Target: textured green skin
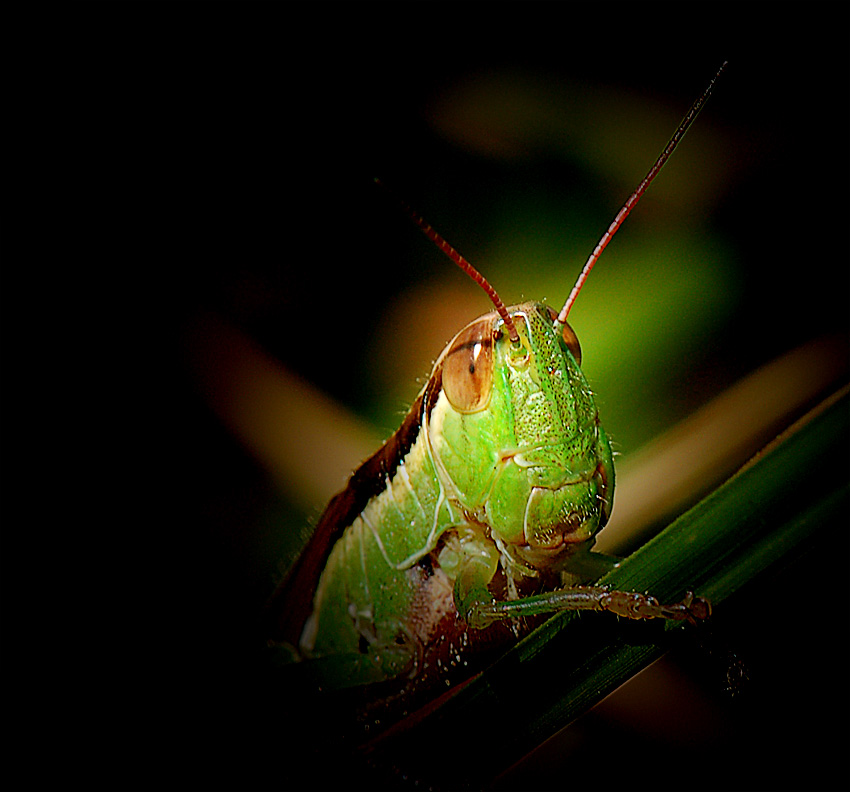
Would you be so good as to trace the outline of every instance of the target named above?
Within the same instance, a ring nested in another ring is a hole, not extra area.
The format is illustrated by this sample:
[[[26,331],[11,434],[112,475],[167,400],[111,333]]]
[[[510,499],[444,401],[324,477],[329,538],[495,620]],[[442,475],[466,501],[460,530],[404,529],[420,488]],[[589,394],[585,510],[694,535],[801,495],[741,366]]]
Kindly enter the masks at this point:
[[[457,412],[442,392],[409,453],[383,491],[373,498],[332,549],[316,590],[313,613],[302,635],[301,650],[304,657],[368,655],[377,678],[394,676],[409,669],[434,625],[421,616],[423,597],[433,622],[453,608],[450,593],[459,569],[471,559],[482,564],[485,585],[499,561],[508,576],[518,577],[521,569],[545,567],[566,572],[578,551],[588,549],[611,509],[614,478],[611,450],[582,371],[542,305],[530,303],[510,308],[526,353],[519,361],[505,332],[494,343],[492,386],[488,403],[475,413]],[[441,557],[439,573],[427,580],[417,565],[451,529],[463,540],[453,544],[454,552]],[[567,543],[561,543],[559,528],[570,518],[573,522]],[[603,469],[607,485],[602,499],[594,472]],[[500,329],[503,323],[493,313],[492,326]]]

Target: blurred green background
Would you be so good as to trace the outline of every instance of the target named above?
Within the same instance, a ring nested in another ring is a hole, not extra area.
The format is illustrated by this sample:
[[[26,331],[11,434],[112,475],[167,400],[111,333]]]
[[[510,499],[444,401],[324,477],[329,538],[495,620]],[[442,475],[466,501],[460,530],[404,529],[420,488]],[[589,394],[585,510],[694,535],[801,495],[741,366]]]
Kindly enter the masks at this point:
[[[131,787],[151,780],[168,759],[170,779],[241,788],[286,781],[293,758],[279,753],[282,734],[299,720],[268,693],[257,620],[294,535],[301,536],[324,504],[278,488],[271,475],[220,422],[195,377],[185,334],[209,311],[237,327],[287,368],[339,402],[384,437],[394,430],[446,341],[469,320],[489,309],[486,297],[426,240],[371,180],[380,175],[486,275],[507,303],[541,298],[560,308],[589,252],[723,60],[730,65],[685,141],[607,249],[571,315],[605,425],[623,458],[763,363],[813,338],[848,331],[848,89],[847,12],[837,3],[779,4],[747,13],[741,4],[641,4],[600,8],[573,3],[287,5],[84,6],[69,15],[69,50],[50,90],[66,132],[50,151],[69,207],[67,243],[85,253],[94,286],[106,283],[116,298],[91,305],[110,347],[126,333],[139,351],[106,414],[118,409],[132,452],[102,488],[117,501],[108,521],[118,563],[105,588],[123,595],[99,600],[104,624],[123,624],[94,641],[114,658],[104,675],[117,697],[92,697],[105,720],[126,725],[127,738],[114,741],[105,777]],[[653,744],[659,756],[682,745],[668,730]],[[156,713],[155,737],[138,730],[138,718]],[[544,786],[574,771],[555,765]]]

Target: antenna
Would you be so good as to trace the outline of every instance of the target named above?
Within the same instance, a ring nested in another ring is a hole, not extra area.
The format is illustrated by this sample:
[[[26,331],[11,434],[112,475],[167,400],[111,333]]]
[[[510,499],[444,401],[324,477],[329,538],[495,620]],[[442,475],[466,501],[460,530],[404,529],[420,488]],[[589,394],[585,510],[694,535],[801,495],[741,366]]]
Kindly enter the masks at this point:
[[[375,177],[374,181],[392,194],[408,215],[431,241],[459,267],[483,288],[494,305],[504,323],[513,346],[518,346],[521,342],[514,323],[504,304],[495,290],[481,273],[475,268],[437,233],[422,217],[405,202],[397,196],[379,179]]]
[[[657,160],[635,191],[630,196],[599,241],[586,262],[573,288],[556,320],[558,323],[565,324],[569,313],[587,277],[613,236],[674,151],[710,95],[716,81],[728,63],[724,61],[701,96],[693,104]]]

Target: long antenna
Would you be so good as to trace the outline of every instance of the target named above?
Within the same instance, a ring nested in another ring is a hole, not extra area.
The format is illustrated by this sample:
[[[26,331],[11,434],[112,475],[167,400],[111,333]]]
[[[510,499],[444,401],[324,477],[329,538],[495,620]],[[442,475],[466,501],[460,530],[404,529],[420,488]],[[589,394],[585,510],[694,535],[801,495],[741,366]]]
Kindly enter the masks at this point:
[[[728,63],[724,61],[704,92],[693,104],[657,160],[635,191],[630,196],[599,241],[586,262],[572,290],[558,316],[556,321],[565,325],[569,313],[587,277],[611,239],[648,187],[651,182],[660,171],[699,113],[709,96],[717,79]]]
[[[408,215],[431,241],[459,267],[484,289],[503,321],[513,346],[519,345],[520,339],[514,323],[504,304],[493,287],[489,283],[483,275],[439,235],[422,217],[405,202],[397,196],[379,179],[375,177],[374,181],[393,195]]]

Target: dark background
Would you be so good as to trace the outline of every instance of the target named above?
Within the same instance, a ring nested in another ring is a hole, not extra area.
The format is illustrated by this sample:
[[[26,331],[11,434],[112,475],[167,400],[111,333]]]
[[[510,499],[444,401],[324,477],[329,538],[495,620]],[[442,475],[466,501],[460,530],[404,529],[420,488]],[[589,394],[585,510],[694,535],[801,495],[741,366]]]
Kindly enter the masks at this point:
[[[404,256],[420,243],[371,184],[376,173],[387,178],[464,252],[489,232],[462,214],[518,175],[492,168],[435,137],[424,110],[441,91],[472,72],[519,69],[662,101],[684,112],[723,60],[730,64],[709,104],[712,123],[731,131],[741,147],[726,157],[759,160],[708,221],[745,261],[739,312],[714,343],[725,364],[694,401],[810,337],[848,330],[848,83],[847,10],[838,4],[641,4],[637,5],[430,3],[325,5],[78,4],[21,21],[14,84],[16,143],[15,257],[4,257],[3,295],[4,436],[19,438],[6,487],[3,568],[6,625],[21,617],[27,639],[4,641],[4,655],[21,660],[26,703],[17,713],[16,742],[34,780],[55,760],[65,775],[94,785],[253,788],[287,783],[291,758],[277,752],[282,733],[298,726],[298,715],[266,696],[255,619],[277,571],[277,559],[259,554],[256,533],[280,530],[269,516],[283,510],[263,470],[219,424],[187,372],[181,334],[198,309],[217,310],[318,386],[367,414],[368,385],[349,385],[365,365],[358,343],[379,322],[376,309],[423,276]],[[836,679],[836,699],[793,710],[788,730],[814,733],[803,746],[832,744],[827,723],[847,720],[846,683]],[[778,698],[820,674],[818,657],[848,638],[843,603],[813,662],[793,679],[772,679],[765,686]],[[615,190],[596,201],[585,247],[589,250],[626,195]],[[700,756],[693,785],[720,786],[741,754],[712,761]],[[567,778],[563,766],[540,784],[603,787],[599,769]],[[766,771],[772,785],[806,778],[798,760],[792,772]],[[587,179],[578,166],[563,166],[554,180]],[[769,755],[759,743],[751,761],[772,762],[794,742]],[[656,789],[683,785],[663,775],[650,777]],[[745,787],[756,787],[761,776],[749,768]]]

